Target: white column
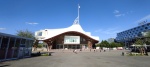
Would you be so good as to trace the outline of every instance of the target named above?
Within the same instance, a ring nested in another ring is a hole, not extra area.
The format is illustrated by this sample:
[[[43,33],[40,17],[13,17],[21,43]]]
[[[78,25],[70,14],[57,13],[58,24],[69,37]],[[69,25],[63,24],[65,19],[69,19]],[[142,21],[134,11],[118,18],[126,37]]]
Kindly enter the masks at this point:
[[[17,38],[15,38],[14,43],[12,55],[12,59],[14,54],[14,49],[17,49],[15,47]]]
[[[64,48],[64,43],[63,45],[63,50]]]
[[[33,41],[31,40],[29,40],[29,47],[31,48],[29,52],[29,56],[31,56],[32,48]]]
[[[22,39],[20,39],[20,41],[18,49],[18,54],[17,58],[19,58],[20,50],[20,46]],[[19,39],[19,38],[18,37],[18,39]]]
[[[25,47],[23,49],[23,59],[25,56],[25,52],[27,47],[26,46],[27,39],[25,39],[25,45],[24,43]]]

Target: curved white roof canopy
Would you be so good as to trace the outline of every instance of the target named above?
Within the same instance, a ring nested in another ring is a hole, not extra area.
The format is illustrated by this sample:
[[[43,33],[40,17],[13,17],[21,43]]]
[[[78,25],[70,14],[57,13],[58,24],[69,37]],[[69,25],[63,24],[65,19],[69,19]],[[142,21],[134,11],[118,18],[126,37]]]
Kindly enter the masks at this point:
[[[78,15],[76,19],[74,21],[73,25],[67,28],[53,29],[48,29],[37,31],[36,30],[35,35],[36,39],[41,40],[45,40],[56,36],[66,32],[72,31],[81,33],[95,40],[99,41],[99,37],[97,36],[92,36],[90,32],[85,32],[79,24],[79,9],[80,7],[78,3]]]
[[[97,36],[92,36],[90,32],[85,32],[82,28],[79,23],[73,22],[75,23],[71,26],[67,28],[53,29],[43,29],[45,30],[36,31],[35,34],[36,39],[41,40],[45,40],[56,36],[66,32],[73,31],[81,33],[90,37],[91,38],[96,40],[99,41],[99,37]],[[42,33],[42,35],[39,34]]]

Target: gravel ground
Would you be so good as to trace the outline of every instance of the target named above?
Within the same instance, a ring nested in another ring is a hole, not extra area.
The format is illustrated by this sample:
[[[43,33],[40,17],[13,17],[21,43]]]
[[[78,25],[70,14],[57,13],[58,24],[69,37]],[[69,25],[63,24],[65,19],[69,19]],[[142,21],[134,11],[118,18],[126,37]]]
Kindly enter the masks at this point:
[[[72,52],[56,52],[52,53],[52,56],[43,56],[27,58],[18,60],[8,61],[0,63],[0,67],[149,67],[150,65],[150,56],[121,56],[121,54],[122,50],[112,50],[114,51],[98,52],[79,52],[76,54]]]

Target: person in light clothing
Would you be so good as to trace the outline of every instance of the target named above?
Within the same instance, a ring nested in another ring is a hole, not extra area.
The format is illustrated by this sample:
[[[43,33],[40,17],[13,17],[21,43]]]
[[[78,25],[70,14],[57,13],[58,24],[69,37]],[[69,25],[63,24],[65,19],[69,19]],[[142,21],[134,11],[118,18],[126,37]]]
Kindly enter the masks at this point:
[[[73,52],[77,54],[77,50],[75,49]]]

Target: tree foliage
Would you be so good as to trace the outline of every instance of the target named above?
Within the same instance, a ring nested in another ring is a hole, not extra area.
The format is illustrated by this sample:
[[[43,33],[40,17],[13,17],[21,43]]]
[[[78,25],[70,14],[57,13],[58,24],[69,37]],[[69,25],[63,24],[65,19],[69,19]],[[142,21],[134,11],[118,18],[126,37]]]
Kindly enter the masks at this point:
[[[147,31],[145,36],[144,37],[144,41],[148,46],[150,43],[150,31]]]
[[[117,47],[117,44],[115,42],[111,42],[113,43],[110,43],[111,48]]]
[[[100,42],[102,43],[97,44],[97,46],[102,48],[103,47],[111,48],[118,47],[123,47],[123,44],[121,43],[114,43],[116,42],[109,43],[105,40],[103,41]]]
[[[147,32],[147,37],[150,37],[150,31]]]
[[[100,47],[109,47],[109,43],[105,40],[100,43]]]
[[[27,30],[18,30],[17,32],[17,36],[19,36],[29,38],[34,38],[34,33],[26,29]]]
[[[114,42],[110,43],[111,48],[118,47],[123,47],[123,44],[121,43],[117,43]]]
[[[41,43],[37,45],[38,48],[42,48],[43,47],[43,43]]]
[[[143,45],[144,43],[143,44],[143,40],[139,39],[136,39],[135,44],[138,45]]]
[[[143,36],[146,37],[150,37],[150,31],[144,32],[147,34]]]

